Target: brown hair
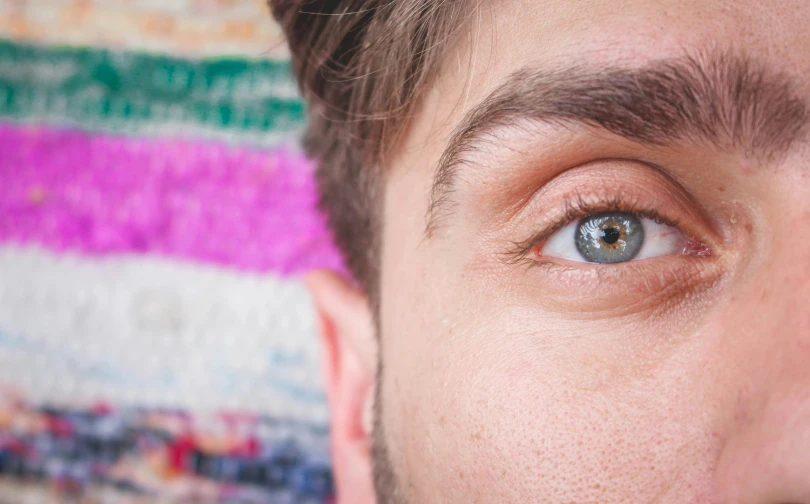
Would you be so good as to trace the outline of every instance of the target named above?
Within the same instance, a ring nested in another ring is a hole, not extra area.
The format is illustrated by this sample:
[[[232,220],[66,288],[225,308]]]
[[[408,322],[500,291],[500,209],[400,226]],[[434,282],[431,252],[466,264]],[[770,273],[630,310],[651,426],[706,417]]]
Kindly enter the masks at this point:
[[[336,242],[344,254],[347,267],[373,300],[376,296],[381,203],[379,187],[381,157],[403,131],[421,92],[433,75],[442,52],[447,49],[447,41],[460,25],[463,8],[459,0],[269,0],[270,7],[285,33],[292,53],[292,65],[304,98],[308,101],[309,121],[304,143],[307,153],[318,162],[317,178],[319,186],[321,209],[325,211]]]

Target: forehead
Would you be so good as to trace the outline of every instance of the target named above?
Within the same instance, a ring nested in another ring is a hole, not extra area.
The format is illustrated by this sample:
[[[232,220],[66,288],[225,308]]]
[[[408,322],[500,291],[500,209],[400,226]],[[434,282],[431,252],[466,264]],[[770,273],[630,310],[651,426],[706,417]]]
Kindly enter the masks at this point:
[[[410,172],[416,169],[425,176],[430,175],[453,130],[467,113],[483,100],[515,71],[526,67],[585,64],[591,67],[618,65],[633,66],[652,60],[719,48],[738,50],[765,63],[776,71],[794,75],[801,86],[810,67],[805,48],[810,47],[810,32],[805,29],[810,20],[810,7],[802,0],[767,2],[745,0],[736,2],[709,0],[621,0],[617,1],[525,0],[482,2],[468,18],[462,35],[454,46],[448,50],[438,77],[425,93],[408,135],[395,156],[390,157],[389,173],[405,167]],[[805,96],[810,89],[799,89]]]

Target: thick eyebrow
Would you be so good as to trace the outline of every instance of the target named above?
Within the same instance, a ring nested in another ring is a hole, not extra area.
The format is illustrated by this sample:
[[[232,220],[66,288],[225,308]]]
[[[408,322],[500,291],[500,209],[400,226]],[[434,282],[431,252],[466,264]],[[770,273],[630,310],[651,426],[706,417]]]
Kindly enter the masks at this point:
[[[426,233],[429,238],[437,226],[438,217],[446,208],[460,168],[473,163],[466,157],[477,150],[488,134],[499,128],[518,125],[527,120],[563,125],[579,124],[599,128],[628,139],[652,146],[664,146],[680,141],[710,144],[722,151],[739,151],[755,159],[770,158],[786,151],[800,134],[808,119],[808,104],[795,93],[793,82],[785,75],[771,72],[764,66],[742,55],[724,52],[659,60],[638,68],[591,68],[576,66],[554,70],[524,69],[518,71],[466,115],[455,130],[438,163],[430,195]]]

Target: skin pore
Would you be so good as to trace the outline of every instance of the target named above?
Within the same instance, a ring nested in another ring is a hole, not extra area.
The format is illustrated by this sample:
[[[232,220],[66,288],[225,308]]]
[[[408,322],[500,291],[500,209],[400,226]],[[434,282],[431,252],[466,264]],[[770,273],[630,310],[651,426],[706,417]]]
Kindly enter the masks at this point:
[[[339,500],[348,503],[738,503],[767,504],[810,503],[810,204],[810,150],[804,126],[810,94],[810,6],[804,1],[613,0],[482,1],[470,22],[470,34],[451,47],[434,86],[427,90],[402,144],[386,157],[378,335],[368,303],[353,286],[322,272],[309,279],[321,317]],[[691,59],[708,72],[720,61],[746,62],[789,101],[787,110],[798,111],[794,125],[775,134],[779,148],[765,148],[761,137],[768,106],[756,92],[750,114],[740,117],[740,136],[687,134],[672,126],[671,137],[650,142],[596,121],[543,120],[538,114],[510,117],[487,129],[459,160],[436,208],[437,169],[459,129],[518,72],[547,74],[572,67],[593,77],[610,68],[628,72]],[[546,245],[563,227],[598,212],[629,212],[669,226],[689,243],[625,263],[595,264],[555,256]],[[377,395],[376,456],[372,456],[371,404]],[[372,488],[372,464],[384,483]]]

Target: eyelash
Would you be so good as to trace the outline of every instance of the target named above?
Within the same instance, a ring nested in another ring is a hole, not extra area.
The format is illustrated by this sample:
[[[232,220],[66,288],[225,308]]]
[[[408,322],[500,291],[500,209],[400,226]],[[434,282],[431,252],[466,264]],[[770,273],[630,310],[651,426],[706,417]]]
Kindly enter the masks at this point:
[[[607,212],[625,212],[650,219],[658,223],[682,229],[678,219],[666,218],[657,211],[641,205],[638,201],[630,200],[618,195],[610,199],[595,203],[587,201],[582,193],[576,193],[565,199],[565,211],[561,216],[555,219],[553,224],[523,242],[515,242],[510,250],[506,254],[508,261],[513,264],[519,264],[524,263],[530,266],[553,264],[550,260],[539,260],[531,256],[536,247],[542,244],[557,232],[570,223],[596,213]]]

